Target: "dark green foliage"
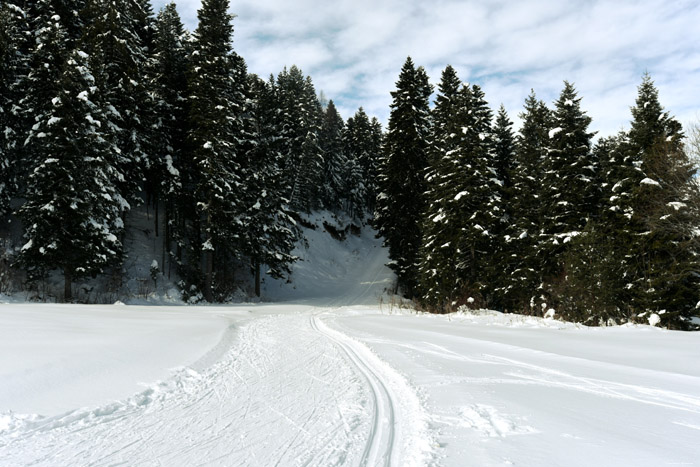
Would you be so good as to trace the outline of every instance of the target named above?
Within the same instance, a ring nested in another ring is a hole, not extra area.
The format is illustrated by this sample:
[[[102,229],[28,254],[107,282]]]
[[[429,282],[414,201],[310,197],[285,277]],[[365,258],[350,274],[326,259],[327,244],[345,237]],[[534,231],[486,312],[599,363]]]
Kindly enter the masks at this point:
[[[535,247],[539,238],[541,209],[542,168],[549,144],[549,131],[551,127],[551,113],[543,101],[537,100],[534,91],[525,100],[524,111],[519,115],[523,122],[516,140],[515,160],[509,178],[511,184],[509,192],[509,208],[511,219],[504,233],[507,254],[503,261],[504,279],[502,297],[504,309],[525,312],[534,312],[535,299],[541,280],[541,262]]]
[[[3,2],[0,6],[0,222],[9,214],[11,201],[17,194],[22,173],[19,168],[19,151],[24,142],[23,132],[25,126],[21,112],[20,99],[24,94],[21,86],[27,74],[27,64],[29,57],[29,47],[26,31],[28,27],[25,12],[12,2]]]
[[[188,52],[185,47],[185,42],[188,38],[174,4],[172,3],[165,6],[159,13],[155,23],[151,49],[152,54],[148,64],[149,86],[152,98],[154,112],[152,121],[151,156],[147,174],[148,190],[152,197],[155,208],[155,233],[159,235],[159,207],[162,202],[164,208],[165,228],[163,235],[163,257],[161,261],[161,267],[165,268],[167,253],[171,257],[180,258],[179,248],[173,248],[173,243],[183,243],[187,236],[183,227],[186,221],[187,206],[193,205],[187,197],[188,190],[183,189],[183,178],[187,178],[193,171],[186,148],[189,119],[187,71],[189,64]]]
[[[492,165],[496,178],[500,182],[494,188],[497,192],[500,199],[500,213],[499,222],[493,225],[492,232],[493,236],[492,259],[485,270],[490,283],[495,288],[491,301],[491,306],[500,309],[506,309],[509,305],[505,297],[504,291],[510,284],[509,272],[507,266],[512,260],[513,255],[517,256],[519,252],[513,248],[513,243],[508,236],[511,232],[511,228],[516,216],[513,207],[514,202],[513,198],[514,192],[512,178],[515,174],[516,154],[516,139],[512,128],[513,124],[509,117],[503,105],[501,105],[495,120],[493,131],[493,160]]]
[[[138,4],[132,0],[87,0],[84,12],[86,26],[79,45],[95,60],[99,60],[104,71],[97,83],[108,103],[110,126],[115,135],[120,152],[116,157],[115,164],[124,175],[124,179],[118,183],[119,190],[127,201],[133,206],[141,203],[140,193],[145,177],[145,172],[149,164],[149,123],[151,115],[151,100],[147,92],[145,78],[147,61],[146,50],[140,35],[142,10]]]
[[[293,210],[306,211],[320,207],[324,160],[319,137],[322,127],[323,113],[310,77],[304,77],[303,73],[297,66],[292,66],[289,70],[285,69],[278,75],[274,85],[278,108],[278,127],[280,131],[280,151],[283,157],[283,182],[286,186],[286,195]]]
[[[71,281],[79,277],[99,272],[121,256],[120,236],[123,226],[121,215],[127,205],[112,182],[124,177],[110,162],[110,157],[117,149],[103,129],[106,118],[103,103],[95,85],[96,70],[91,69],[87,55],[80,50],[71,54],[59,83],[60,92],[52,99],[52,110],[37,123],[36,138],[41,139],[43,144],[37,147],[38,165],[29,178],[25,203],[18,212],[27,227],[25,235],[27,242],[22,248],[19,260],[33,278],[40,277],[52,269],[61,269],[65,277],[65,300],[71,300]]]
[[[228,12],[228,0],[205,0],[198,13],[199,25],[194,35],[194,41],[189,73],[190,101],[190,128],[188,144],[191,149],[196,172],[193,201],[199,217],[199,241],[190,245],[195,251],[202,251],[203,297],[209,301],[214,301],[215,273],[225,270],[231,256],[235,256],[240,249],[242,225],[241,213],[245,207],[246,198],[243,183],[245,179],[244,149],[245,130],[242,117],[245,110],[246,86],[247,73],[244,60],[232,51],[233,17]],[[226,280],[222,276],[219,285]]]
[[[59,95],[60,81],[65,62],[69,53],[67,30],[50,0],[40,0],[33,3],[29,10],[31,20],[30,26],[34,32],[34,38],[31,45],[28,74],[22,85],[24,96],[20,101],[27,138],[24,142],[21,151],[22,161],[30,168],[36,167],[42,161],[44,140],[36,135],[40,133],[39,122],[46,121],[49,114],[53,112],[52,99]],[[27,176],[32,171],[27,169]]]
[[[398,286],[409,298],[417,293],[417,270],[418,255],[421,241],[421,231],[422,217],[425,207],[424,195],[426,188],[425,173],[428,162],[428,140],[430,132],[430,114],[428,100],[433,90],[423,67],[416,68],[409,56],[403,67],[396,85],[396,91],[391,92],[393,100],[385,144],[385,157],[378,180],[379,192],[375,216],[375,225],[385,244],[389,248],[390,266],[397,274]]]
[[[382,133],[381,126],[375,117],[372,122],[361,107],[353,116],[348,119],[343,136],[344,150],[349,168],[345,170],[349,177],[349,182],[346,188],[346,196],[348,200],[348,209],[355,217],[360,217],[365,213],[370,214],[374,212],[377,194],[377,180],[382,149]]]
[[[322,204],[326,208],[332,210],[340,210],[346,197],[346,187],[348,179],[348,163],[344,150],[342,138],[345,124],[331,99],[323,113],[322,126],[319,136],[320,148],[323,154],[323,183],[320,195]]]
[[[563,310],[566,317],[596,324],[610,319],[617,322],[647,320],[653,312],[658,314],[661,324],[668,327],[686,329],[691,328],[690,318],[698,312],[696,306],[700,298],[698,278],[700,267],[698,260],[697,226],[700,219],[698,186],[693,177],[695,172],[682,147],[680,125],[664,111],[658,100],[658,93],[649,77],[645,76],[639,90],[636,106],[632,108],[632,127],[629,133],[600,141],[594,152],[600,155],[604,181],[602,209],[598,219],[590,224],[583,236],[574,241],[567,259],[568,279],[564,287],[568,305]]]
[[[541,273],[546,286],[555,286],[559,281],[564,280],[565,273],[561,260],[567,249],[567,244],[582,232],[590,218],[598,211],[599,189],[595,179],[598,168],[591,155],[591,140],[594,134],[587,131],[591,120],[580,108],[580,100],[572,84],[565,82],[565,86],[555,104],[555,108],[552,114],[552,128],[550,132],[549,151],[543,162],[543,189],[540,196],[541,208],[540,236],[536,247],[541,263]]]
[[[448,217],[460,188],[454,182],[453,178],[460,170],[460,140],[469,118],[467,104],[464,98],[469,92],[468,87],[461,91],[462,85],[453,67],[449,66],[443,72],[437,95],[435,108],[432,113],[433,122],[429,160],[430,164],[427,174],[426,209],[424,216],[422,230],[423,236],[420,255],[420,283],[423,301],[427,306],[442,310],[452,305],[453,297],[458,291],[457,262],[457,242],[460,236],[460,225],[456,225],[454,215]]]
[[[255,294],[260,297],[261,265],[267,265],[266,273],[275,279],[289,275],[291,264],[297,259],[291,253],[298,236],[298,230],[292,217],[284,191],[285,185],[281,183],[283,175],[281,168],[282,157],[277,139],[278,132],[276,115],[277,111],[274,87],[252,75],[249,79],[251,86],[251,104],[247,121],[251,126],[251,132],[255,140],[248,153],[248,162],[251,174],[247,181],[247,191],[253,195],[245,216],[245,232],[243,252],[250,260],[250,266],[255,278]]]

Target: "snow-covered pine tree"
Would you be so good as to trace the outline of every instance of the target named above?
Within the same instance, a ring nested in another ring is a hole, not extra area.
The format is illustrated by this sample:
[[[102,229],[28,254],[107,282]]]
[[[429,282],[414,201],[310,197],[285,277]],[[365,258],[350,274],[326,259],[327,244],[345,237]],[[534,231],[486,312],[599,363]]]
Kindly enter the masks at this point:
[[[346,158],[343,172],[345,175],[341,189],[343,190],[344,208],[351,218],[362,221],[365,215],[366,211],[367,190],[365,185],[364,174],[359,161],[353,158]]]
[[[492,112],[488,106],[483,92],[478,85],[473,85],[471,89],[464,87],[461,93],[466,103],[467,114],[461,137],[458,162],[455,172],[454,182],[459,191],[454,198],[454,211],[447,214],[449,220],[460,226],[461,234],[457,240],[457,272],[460,285],[460,299],[474,298],[474,305],[490,306],[493,299],[492,291],[489,285],[488,266],[497,251],[497,236],[503,215],[501,192],[502,181],[498,179],[493,157]]]
[[[198,13],[199,23],[194,35],[194,49],[190,62],[189,80],[191,104],[189,142],[197,169],[195,198],[201,224],[201,240],[199,245],[190,245],[197,251],[202,251],[202,290],[207,301],[214,301],[214,290],[217,286],[215,273],[221,274],[226,269],[231,257],[239,253],[242,242],[242,222],[241,215],[246,206],[244,151],[245,130],[242,116],[245,110],[245,81],[247,77],[244,60],[234,52],[232,47],[233,17],[228,11],[229,0],[204,0]]]
[[[370,122],[371,130],[371,141],[370,152],[367,153],[369,157],[361,159],[363,170],[365,177],[367,189],[367,203],[369,212],[374,213],[376,206],[377,197],[379,193],[378,182],[381,162],[384,154],[385,136],[382,126],[377,117],[372,117]]]
[[[371,121],[361,106],[353,117],[348,118],[343,136],[344,150],[349,164],[358,165],[361,171],[360,179],[365,193],[365,197],[360,205],[352,209],[362,215],[357,209],[361,206],[361,213],[374,213],[377,193],[377,178],[382,149],[381,144],[382,136],[381,125],[376,118]]]
[[[509,207],[512,213],[512,218],[504,237],[511,254],[503,263],[504,271],[508,277],[502,295],[505,309],[529,313],[535,312],[537,290],[541,282],[541,261],[537,254],[536,246],[540,230],[541,202],[543,167],[549,144],[549,131],[551,127],[551,112],[543,101],[538,100],[533,90],[524,102],[524,110],[520,115],[522,126],[516,138],[516,149],[515,160],[510,178],[512,184]]]
[[[31,44],[28,75],[22,85],[24,96],[21,101],[23,120],[27,126],[22,151],[22,162],[27,167],[26,176],[44,159],[44,131],[39,129],[39,123],[47,120],[47,116],[55,110],[51,100],[59,94],[60,83],[64,65],[71,50],[68,35],[61,16],[57,14],[54,3],[61,4],[50,0],[36,0],[29,8],[31,30],[33,39]]]
[[[345,187],[349,179],[347,159],[344,150],[342,137],[345,124],[336,107],[331,99],[323,112],[323,118],[319,141],[323,156],[323,171],[321,200],[324,207],[330,210],[340,210],[346,200],[346,192]]]
[[[460,234],[458,225],[447,218],[447,213],[459,190],[453,180],[459,165],[457,161],[460,153],[460,142],[468,115],[463,94],[461,93],[462,83],[453,67],[448,65],[442,73],[434,108],[432,112],[432,131],[426,175],[427,188],[426,193],[426,209],[423,215],[422,238],[419,261],[419,281],[422,301],[428,307],[442,311],[450,307],[457,291],[458,285],[456,261],[457,240]]]
[[[644,176],[633,189],[631,202],[632,212],[631,222],[642,229],[635,232],[637,241],[632,244],[631,254],[637,259],[637,269],[630,284],[635,293],[632,302],[635,312],[658,313],[662,325],[677,328],[690,328],[690,318],[698,312],[700,276],[699,249],[696,230],[700,222],[697,182],[694,178],[695,170],[684,151],[682,140],[683,136],[680,124],[666,113],[658,100],[658,91],[649,75],[645,74],[639,87],[636,105],[632,109],[633,120],[629,134],[629,143],[634,159],[641,162],[640,167]]]
[[[290,206],[297,211],[307,211],[320,206],[320,189],[323,173],[323,156],[319,139],[322,123],[322,110],[310,77],[304,77],[303,73],[297,66],[292,66],[289,70],[285,69],[276,77],[275,90],[279,107],[280,149],[284,158],[283,173],[283,181],[288,187],[287,197],[290,201]]]
[[[290,253],[294,248],[298,232],[286,199],[285,185],[280,182],[283,176],[281,168],[283,157],[279,149],[277,118],[278,107],[272,82],[268,83],[252,75],[249,79],[251,86],[251,105],[248,112],[248,123],[252,125],[252,134],[255,138],[255,144],[251,146],[248,156],[250,175],[246,183],[248,191],[253,195],[254,203],[247,207],[246,218],[244,253],[249,259],[254,278],[255,295],[260,297],[261,289],[261,268],[263,264],[268,267],[267,274],[275,278],[280,278],[289,274],[291,265],[297,258]]]
[[[159,202],[163,203],[165,223],[163,256],[160,267],[165,268],[166,262],[165,255],[175,256],[171,242],[186,237],[179,229],[181,216],[178,209],[184,196],[182,178],[190,172],[184,163],[187,131],[189,122],[187,100],[188,87],[186,75],[188,67],[188,54],[185,46],[186,34],[174,3],[170,3],[159,12],[154,27],[152,54],[149,63],[149,89],[152,94],[154,113],[151,161],[149,174],[157,213]],[[158,216],[156,215],[156,233],[158,233]]]
[[[541,203],[541,232],[537,247],[539,256],[542,262],[542,274],[549,293],[553,296],[557,294],[552,290],[560,285],[565,278],[562,261],[569,242],[583,231],[587,223],[598,211],[600,187],[595,183],[598,167],[591,154],[591,149],[593,133],[587,132],[591,120],[580,107],[581,100],[572,84],[566,81],[552,115],[552,128],[549,132],[549,151],[544,161],[543,190],[540,197]]]
[[[512,128],[513,124],[508,115],[503,105],[501,105],[495,120],[493,130],[493,168],[496,178],[500,183],[495,188],[499,191],[498,195],[500,199],[501,213],[500,222],[493,227],[494,255],[488,264],[485,272],[489,280],[490,287],[493,287],[495,291],[491,306],[497,309],[505,309],[509,304],[504,292],[509,283],[506,264],[508,264],[513,255],[519,252],[512,250],[513,243],[506,241],[506,235],[509,235],[511,224],[514,218],[514,213],[512,207],[512,182],[511,177],[514,171],[516,145],[515,136]]]
[[[25,12],[12,1],[0,3],[0,221],[4,220],[10,211],[10,201],[18,193],[18,179],[21,178],[18,150],[22,147],[24,139],[23,133],[24,125],[22,121],[20,110],[20,101],[22,94],[20,85],[25,79],[27,73],[28,51],[29,47],[26,33],[28,29]],[[29,171],[29,166],[23,169]]]
[[[630,309],[632,298],[632,288],[626,286],[631,282],[637,259],[630,252],[630,246],[637,241],[635,233],[640,228],[633,228],[631,201],[632,190],[638,184],[642,174],[632,161],[627,133],[622,132],[614,137],[600,138],[593,149],[594,159],[600,160],[601,198],[600,210],[588,224],[582,233],[571,241],[563,258],[566,280],[560,294],[559,312],[564,318],[593,324],[632,319]]]
[[[148,125],[151,102],[146,86],[147,52],[141,39],[142,27],[140,20],[141,11],[135,0],[87,0],[86,7],[83,11],[85,26],[81,40],[81,47],[93,57],[102,59],[104,71],[97,85],[102,91],[105,99],[110,105],[109,125],[115,133],[119,150],[115,164],[124,175],[124,180],[118,183],[119,190],[132,206],[142,203],[140,195],[149,161],[148,150],[150,129]]]
[[[60,90],[51,102],[53,110],[37,122],[36,137],[42,140],[40,161],[29,178],[25,203],[18,212],[26,227],[25,237],[27,241],[21,250],[19,261],[27,270],[31,277],[39,277],[54,269],[61,269],[65,279],[64,298],[67,302],[72,300],[71,283],[79,277],[100,272],[108,265],[120,257],[122,249],[119,240],[123,226],[121,214],[128,206],[113,183],[123,179],[123,175],[110,163],[112,154],[118,150],[111,140],[111,133],[103,131],[108,122],[93,71],[86,53],[76,50],[70,55],[60,81]]]
[[[393,99],[385,144],[385,157],[378,180],[379,190],[375,215],[375,224],[379,235],[384,238],[384,244],[389,248],[390,266],[397,276],[397,286],[406,296],[411,297],[418,293],[418,257],[421,240],[421,221],[425,207],[424,195],[426,188],[425,173],[428,162],[428,145],[430,130],[430,119],[429,98],[432,93],[432,87],[423,66],[416,68],[410,56],[403,66],[396,84],[396,90],[391,93]]]

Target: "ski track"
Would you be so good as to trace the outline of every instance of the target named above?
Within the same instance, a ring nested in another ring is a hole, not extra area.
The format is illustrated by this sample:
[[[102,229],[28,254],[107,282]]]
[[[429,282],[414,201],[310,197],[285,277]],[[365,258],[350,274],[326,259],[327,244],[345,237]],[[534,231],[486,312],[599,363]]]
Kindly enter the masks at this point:
[[[192,465],[327,466],[347,465],[374,466],[408,465],[419,453],[403,462],[397,438],[402,434],[394,428],[398,422],[397,397],[418,405],[406,420],[414,426],[405,426],[403,433],[410,438],[423,425],[411,422],[421,409],[409,385],[396,385],[397,373],[387,383],[385,373],[393,371],[360,343],[329,327],[318,317],[324,310],[316,310],[310,318],[308,313],[258,317],[238,329],[235,342],[220,360],[202,371],[183,367],[171,378],[127,399],[93,409],[80,409],[53,417],[26,416],[9,413],[0,415],[0,465],[30,465],[43,466],[66,465],[96,466],[117,465]]]
[[[394,397],[383,381],[379,372],[371,366],[367,360],[363,359],[355,348],[358,344],[354,343],[346,336],[336,331],[332,331],[315,317],[311,317],[310,322],[312,328],[336,344],[364,377],[371,389],[373,408],[372,424],[369,437],[360,461],[361,466],[391,466],[394,453],[395,429],[396,418],[394,406]]]

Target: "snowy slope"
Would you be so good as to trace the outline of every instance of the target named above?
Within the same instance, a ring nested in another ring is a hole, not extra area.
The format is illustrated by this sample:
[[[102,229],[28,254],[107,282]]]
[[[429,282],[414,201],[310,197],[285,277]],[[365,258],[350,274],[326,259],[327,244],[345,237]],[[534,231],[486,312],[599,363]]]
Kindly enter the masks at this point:
[[[369,231],[340,243],[319,229],[309,232],[309,249],[300,248],[291,284],[267,280],[263,303],[220,307],[181,307],[0,305],[0,465],[311,465],[580,466],[596,464],[613,466],[692,465],[700,460],[700,334],[681,333],[641,326],[590,329],[557,321],[490,313],[441,316],[420,315],[393,307],[383,293],[393,280],[385,265],[386,253]]]

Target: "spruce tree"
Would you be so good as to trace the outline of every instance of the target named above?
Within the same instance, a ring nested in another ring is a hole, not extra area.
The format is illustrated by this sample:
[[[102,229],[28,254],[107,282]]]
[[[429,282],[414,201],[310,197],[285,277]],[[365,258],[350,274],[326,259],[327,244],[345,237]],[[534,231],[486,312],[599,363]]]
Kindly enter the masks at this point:
[[[215,259],[224,269],[232,255],[236,255],[242,243],[240,214],[244,208],[245,192],[243,167],[244,151],[241,147],[244,134],[242,116],[245,109],[245,63],[232,50],[233,18],[228,12],[229,0],[205,0],[198,13],[199,25],[194,34],[194,49],[191,59],[189,77],[191,107],[190,112],[191,127],[188,140],[197,169],[195,192],[196,205],[201,223],[201,240],[199,245],[191,245],[197,251],[202,251],[203,297],[210,302],[214,299],[215,277]]]
[[[331,99],[323,113],[322,125],[319,137],[320,147],[323,154],[323,181],[321,199],[324,207],[331,210],[337,210],[341,209],[346,198],[345,188],[348,177],[348,162],[344,150],[342,138],[345,124]]]
[[[430,113],[428,101],[432,91],[426,72],[422,67],[415,68],[410,56],[403,66],[396,85],[396,90],[391,93],[393,100],[386,139],[385,156],[378,182],[380,192],[378,196],[375,217],[375,224],[379,235],[384,238],[384,244],[389,248],[390,266],[397,276],[397,285],[407,297],[413,297],[417,292],[417,268],[418,256],[421,240],[421,220],[425,207],[424,193],[426,189],[425,173],[428,162],[428,141],[430,130]]]
[[[636,242],[632,245],[637,267],[630,287],[634,292],[632,303],[635,311],[646,313],[659,313],[662,325],[678,328],[690,328],[690,318],[697,313],[698,293],[698,272],[700,268],[695,230],[699,221],[697,209],[697,189],[694,180],[695,170],[683,150],[681,125],[664,111],[658,99],[658,91],[647,73],[639,86],[636,106],[632,108],[633,119],[629,135],[630,149],[639,161],[644,176],[633,190],[631,203],[633,228],[637,228]]]
[[[523,122],[519,133],[516,138],[515,159],[510,177],[511,183],[509,208],[513,216],[503,236],[510,254],[502,261],[506,280],[502,294],[505,309],[533,313],[537,298],[538,288],[541,282],[541,263],[536,247],[540,232],[541,199],[544,161],[548,151],[551,122],[551,112],[543,101],[538,100],[533,90],[524,102],[524,111],[519,115]]]
[[[249,205],[246,214],[244,252],[250,260],[250,266],[254,276],[254,288],[256,297],[261,295],[261,269],[263,265],[267,266],[266,274],[276,278],[286,277],[291,271],[290,266],[297,258],[291,254],[294,247],[298,232],[286,195],[285,185],[281,183],[283,176],[282,165],[283,159],[278,138],[279,131],[277,116],[278,107],[272,83],[267,83],[255,76],[251,76],[251,106],[248,113],[255,141],[248,154],[248,161],[250,168],[250,176],[246,182],[248,191],[255,194],[254,203]]]
[[[79,277],[100,272],[121,255],[120,237],[123,226],[121,215],[127,204],[114,185],[114,181],[122,180],[123,176],[110,162],[110,155],[119,150],[110,140],[110,134],[103,131],[108,121],[95,78],[99,70],[92,69],[87,54],[79,50],[71,54],[59,83],[60,92],[50,101],[54,109],[37,122],[36,138],[42,139],[39,163],[29,178],[25,203],[18,212],[26,228],[25,237],[27,241],[21,250],[19,261],[33,278],[40,277],[53,269],[61,269],[65,278],[64,299],[69,302],[72,298],[71,283]]]
[[[19,151],[23,144],[24,126],[21,115],[20,99],[24,94],[21,89],[21,84],[25,79],[27,73],[28,51],[29,46],[26,33],[28,28],[25,11],[12,2],[3,2],[0,6],[0,220],[4,220],[10,211],[10,201],[18,193],[20,176]],[[28,172],[30,167],[23,168]]]
[[[514,172],[516,143],[511,121],[503,105],[501,105],[494,123],[493,134],[493,167],[495,178],[499,181],[494,188],[498,190],[501,208],[499,222],[493,226],[493,247],[494,255],[488,264],[485,273],[495,291],[494,298],[491,305],[499,309],[504,309],[510,305],[509,301],[505,296],[505,288],[509,285],[508,270],[505,266],[510,260],[513,254],[519,253],[512,249],[512,242],[506,241],[506,237],[510,232],[515,216],[513,209],[513,184],[511,178]]]
[[[303,73],[297,66],[292,66],[289,70],[285,69],[276,77],[275,92],[279,107],[280,147],[283,157],[283,181],[287,186],[287,197],[292,208],[299,211],[309,211],[320,206],[321,186],[323,174],[323,156],[319,137],[322,125],[322,110],[310,77],[304,77]]]
[[[443,71],[432,116],[432,130],[429,157],[430,164],[427,173],[426,210],[423,215],[422,240],[420,255],[419,276],[422,300],[429,307],[442,310],[451,305],[452,299],[458,288],[457,269],[457,240],[460,235],[459,226],[447,217],[455,197],[459,191],[453,179],[458,169],[458,162],[462,129],[466,128],[468,116],[464,94],[460,93],[462,83],[453,67],[449,66]]]
[[[29,68],[27,76],[21,88],[25,95],[21,101],[21,106],[27,128],[26,138],[23,144],[22,153],[23,164],[31,168],[35,167],[43,156],[43,132],[39,128],[39,122],[46,121],[49,114],[53,112],[52,99],[58,95],[59,88],[64,65],[71,50],[67,31],[51,0],[37,0],[29,9],[31,16],[31,26],[34,38],[30,52]]]
[[[151,160],[149,176],[152,188],[156,210],[155,234],[159,234],[158,207],[161,201],[164,207],[165,227],[163,238],[163,257],[160,264],[165,267],[165,255],[177,256],[177,252],[172,250],[171,240],[181,239],[185,237],[180,228],[182,216],[179,209],[186,194],[183,189],[182,177],[191,172],[191,168],[185,165],[186,153],[186,137],[188,129],[187,81],[188,55],[185,45],[187,37],[174,3],[170,3],[161,10],[154,26],[152,57],[149,63],[149,87],[152,93],[155,113]]]
[[[111,128],[115,134],[119,152],[116,156],[115,164],[126,177],[118,183],[119,189],[125,199],[133,206],[141,203],[140,193],[145,179],[145,173],[149,163],[149,116],[151,101],[147,92],[146,81],[147,51],[141,39],[141,31],[143,24],[139,22],[140,8],[135,0],[88,0],[84,10],[85,26],[81,40],[81,47],[93,57],[101,59],[104,70],[101,81],[97,83],[109,104]]]
[[[572,84],[565,81],[565,86],[556,102],[552,117],[552,128],[549,133],[549,151],[544,161],[543,191],[541,195],[541,233],[537,248],[542,264],[543,279],[551,296],[556,295],[552,288],[556,288],[565,278],[565,272],[561,261],[569,242],[583,231],[588,221],[598,210],[599,188],[595,182],[598,169],[591,155],[591,149],[593,133],[587,132],[591,120],[580,107],[581,100]]]
[[[479,86],[474,84],[471,89],[464,87],[462,93],[466,102],[467,116],[460,143],[460,158],[454,181],[459,190],[453,199],[456,209],[448,217],[459,225],[462,231],[457,244],[457,271],[460,283],[460,298],[473,298],[475,305],[490,306],[493,299],[490,281],[488,263],[496,255],[498,234],[503,214],[503,208],[501,198],[501,187],[503,183],[498,177],[493,158],[492,113]]]
[[[377,119],[370,120],[361,106],[352,118],[348,119],[343,136],[344,149],[350,168],[346,173],[350,173],[359,169],[360,173],[352,179],[361,181],[364,192],[364,198],[358,206],[352,210],[360,216],[364,213],[373,214],[375,207],[377,192],[377,178],[382,148],[382,135],[381,126]],[[359,186],[356,181],[352,186],[358,188],[352,194],[353,199],[359,195]],[[360,206],[362,211],[358,210]]]

